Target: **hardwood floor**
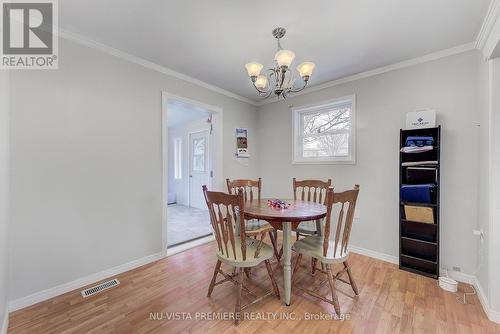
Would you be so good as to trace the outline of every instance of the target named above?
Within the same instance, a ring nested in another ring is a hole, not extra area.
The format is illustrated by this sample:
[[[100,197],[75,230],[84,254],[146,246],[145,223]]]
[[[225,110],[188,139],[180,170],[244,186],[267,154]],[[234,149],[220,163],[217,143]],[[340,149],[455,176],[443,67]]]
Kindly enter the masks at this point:
[[[197,320],[201,315],[230,316],[234,308],[236,290],[230,282],[216,286],[211,298],[206,297],[207,291],[216,261],[213,242],[170,257],[117,276],[121,285],[84,300],[77,290],[10,314],[9,333],[226,333],[398,333],[500,333],[500,326],[488,320],[476,296],[468,296],[468,304],[464,305],[457,301],[454,294],[445,292],[439,288],[434,280],[399,270],[396,265],[355,254],[351,254],[350,261],[360,294],[355,298],[350,286],[338,282],[340,307],[349,320],[306,320],[307,315],[318,317],[333,314],[333,306],[293,290],[292,295],[292,305],[287,307],[271,296],[245,310],[254,320],[245,319],[236,327],[231,320]],[[271,288],[264,264],[252,271],[251,279],[246,281],[250,289],[259,294]],[[318,273],[312,278],[309,273],[310,261],[304,261],[297,283],[310,285],[322,281],[325,277]],[[275,261],[273,266],[282,292],[282,271]],[[319,290],[326,295],[328,291],[328,284]],[[243,304],[249,301],[248,296],[243,292]],[[276,314],[277,318],[273,319],[271,314]]]

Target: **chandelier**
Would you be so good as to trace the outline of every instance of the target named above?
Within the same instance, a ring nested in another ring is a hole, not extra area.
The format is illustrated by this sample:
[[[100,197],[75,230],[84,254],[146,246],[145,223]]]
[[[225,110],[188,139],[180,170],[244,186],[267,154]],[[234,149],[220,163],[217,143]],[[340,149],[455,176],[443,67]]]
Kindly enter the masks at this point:
[[[289,69],[295,57],[295,53],[289,50],[283,49],[279,40],[284,37],[287,29],[280,27],[273,29],[272,34],[277,40],[278,49],[274,58],[276,64],[275,68],[270,68],[267,75],[260,74],[263,67],[261,63],[253,62],[247,63],[245,66],[253,85],[261,97],[268,98],[274,93],[278,98],[281,97],[286,98],[291,93],[295,93],[301,91],[306,87],[315,66],[313,62],[303,62],[297,66],[297,70],[302,82],[299,85],[295,82],[299,80],[293,72]]]

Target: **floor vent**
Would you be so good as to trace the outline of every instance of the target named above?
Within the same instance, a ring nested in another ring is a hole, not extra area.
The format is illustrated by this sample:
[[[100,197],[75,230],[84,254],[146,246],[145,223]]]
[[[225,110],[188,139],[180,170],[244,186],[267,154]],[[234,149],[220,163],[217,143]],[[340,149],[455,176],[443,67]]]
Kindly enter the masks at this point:
[[[100,284],[90,288],[81,291],[82,296],[85,298],[91,296],[115,286],[120,284],[120,282],[116,279],[112,279],[112,280],[104,282]]]

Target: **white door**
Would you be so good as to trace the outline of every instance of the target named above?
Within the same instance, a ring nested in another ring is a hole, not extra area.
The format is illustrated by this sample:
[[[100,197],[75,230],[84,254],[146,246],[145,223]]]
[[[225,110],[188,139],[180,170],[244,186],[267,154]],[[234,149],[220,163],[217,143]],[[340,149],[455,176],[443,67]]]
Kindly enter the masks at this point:
[[[209,149],[209,135],[208,130],[189,134],[189,159],[190,163],[189,186],[189,206],[202,209],[207,209],[202,190],[202,186],[205,185],[209,186]]]

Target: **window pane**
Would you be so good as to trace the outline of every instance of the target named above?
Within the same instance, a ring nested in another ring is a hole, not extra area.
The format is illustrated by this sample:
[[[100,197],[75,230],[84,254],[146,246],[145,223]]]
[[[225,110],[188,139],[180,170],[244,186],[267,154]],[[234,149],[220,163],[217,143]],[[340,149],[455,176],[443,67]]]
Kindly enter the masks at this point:
[[[176,138],[174,144],[174,178],[177,179],[181,179],[182,177],[182,141],[180,138]]]
[[[304,135],[309,135],[318,134],[330,131],[349,130],[350,124],[350,106],[342,106],[344,107],[328,110],[320,113],[310,114],[306,114],[302,115],[302,131]]]
[[[196,172],[204,172],[205,170],[205,158],[204,154],[200,155],[193,155],[193,171]]]
[[[294,109],[293,117],[294,129],[294,146],[293,159],[294,163],[337,163],[355,163],[355,147],[350,147],[355,139],[355,126],[354,119],[355,115],[354,98],[349,96],[330,101],[325,101],[314,106],[309,105],[302,108]]]
[[[302,157],[306,158],[323,157],[341,157],[349,155],[349,133],[341,133],[339,134],[331,134],[319,136],[312,136],[304,137],[302,141]]]
[[[197,155],[204,154],[205,152],[205,138],[197,138],[193,140],[193,154]]]
[[[197,138],[193,139],[193,149],[192,147],[193,152],[192,159],[193,159],[192,164],[192,168],[194,172],[205,172],[205,155],[206,145],[205,138]]]

